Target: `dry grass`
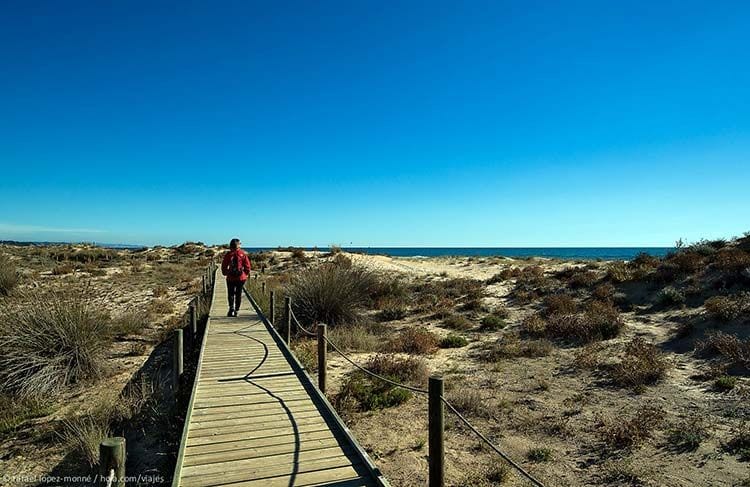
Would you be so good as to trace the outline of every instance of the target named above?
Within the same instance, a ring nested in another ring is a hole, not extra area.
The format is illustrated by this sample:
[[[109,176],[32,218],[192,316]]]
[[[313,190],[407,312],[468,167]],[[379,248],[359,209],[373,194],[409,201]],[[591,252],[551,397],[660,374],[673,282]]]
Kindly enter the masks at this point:
[[[714,318],[723,321],[731,321],[750,313],[750,292],[743,292],[734,295],[726,296],[714,296],[705,300],[704,307],[707,313]]]
[[[470,329],[474,326],[472,322],[462,315],[456,314],[452,314],[443,319],[443,325],[447,328],[459,331],[465,331]]]
[[[146,310],[148,314],[153,315],[163,315],[173,313],[175,309],[174,303],[169,300],[161,298],[156,298],[151,301],[148,305]]]
[[[476,388],[460,386],[450,390],[447,394],[447,400],[452,405],[464,416],[491,419],[495,417],[496,408],[489,401],[484,399],[482,395]]]
[[[15,265],[11,260],[11,259],[4,255],[0,255],[0,296],[8,296],[18,284],[19,280],[19,275]]]
[[[109,418],[92,415],[88,415],[70,420],[63,421],[63,431],[59,434],[69,450],[76,452],[81,455],[91,468],[95,466],[99,463],[99,446],[102,440],[110,436]]]
[[[436,335],[425,328],[421,327],[411,327],[404,330],[394,337],[387,345],[387,349],[392,352],[399,352],[413,354],[430,354],[436,351],[440,342]]]
[[[509,333],[499,338],[494,342],[485,345],[483,348],[482,358],[486,361],[493,362],[503,359],[523,357],[531,358],[547,356],[551,353],[553,348],[552,343],[545,339],[533,340],[525,340],[520,338],[517,334]]]
[[[613,366],[610,373],[615,383],[620,386],[641,389],[647,385],[652,385],[662,380],[671,366],[670,362],[659,348],[646,342],[641,337],[637,337],[626,345],[625,353],[621,361]]]
[[[9,310],[0,319],[0,389],[15,391],[24,396],[39,396],[57,392],[63,387],[101,376],[104,365],[102,358],[107,347],[111,342],[111,332],[109,316],[101,311],[92,301],[85,289],[77,292],[59,292],[37,296],[35,308]]]
[[[377,351],[382,348],[382,338],[377,334],[373,332],[372,328],[364,325],[355,325],[349,326],[332,327],[327,331],[329,339],[339,347],[347,351],[370,352]]]
[[[736,335],[719,332],[714,332],[708,334],[704,340],[697,342],[696,347],[696,353],[707,355],[718,355],[725,361],[732,365],[738,365],[750,370],[750,340],[742,340]]]
[[[704,419],[699,416],[691,416],[675,422],[669,427],[667,440],[671,449],[680,452],[694,451],[699,447],[701,443],[710,437],[710,430]]]
[[[621,416],[609,418],[601,422],[599,432],[600,437],[607,446],[618,449],[631,449],[639,446],[651,437],[658,426],[662,423],[664,415],[664,411],[659,408],[648,406],[644,406],[635,411],[631,417],[627,418]]]

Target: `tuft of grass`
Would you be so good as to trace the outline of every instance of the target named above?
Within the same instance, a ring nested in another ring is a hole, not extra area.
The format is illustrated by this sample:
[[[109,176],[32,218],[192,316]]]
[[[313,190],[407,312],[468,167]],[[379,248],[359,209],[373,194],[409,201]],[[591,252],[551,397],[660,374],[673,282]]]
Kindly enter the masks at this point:
[[[468,340],[460,335],[454,334],[449,334],[449,335],[441,339],[439,344],[440,348],[460,348],[465,346],[468,344]]]
[[[141,334],[151,321],[151,317],[149,313],[143,310],[133,310],[121,314],[113,318],[111,324],[112,334],[117,337],[122,337],[130,335],[137,335]]]
[[[472,322],[462,315],[456,314],[449,314],[443,321],[443,326],[450,329],[461,331],[465,331],[472,328],[473,326]]]
[[[432,332],[422,327],[411,327],[402,331],[389,342],[387,347],[390,352],[399,352],[413,354],[427,354],[434,353],[437,349],[440,342],[437,336]]]
[[[7,311],[0,318],[0,389],[17,392],[22,396],[41,396],[58,392],[61,388],[101,376],[104,366],[103,355],[111,340],[110,318],[91,300],[86,289],[76,292],[64,291],[38,296],[34,308],[20,308]]]
[[[165,297],[168,293],[168,289],[166,286],[162,285],[157,285],[157,286],[153,288],[152,293],[153,297],[157,298],[161,298]]]
[[[64,442],[69,449],[80,454],[90,467],[96,466],[99,461],[99,446],[102,440],[110,436],[109,420],[110,418],[98,415],[87,415],[70,420],[63,421],[63,430],[60,434]]]
[[[402,319],[407,316],[408,310],[408,306],[401,299],[388,299],[381,306],[381,310],[378,314],[378,318],[382,321],[393,321]]]
[[[466,416],[489,419],[493,419],[496,408],[483,398],[480,392],[476,389],[468,387],[459,387],[450,390],[447,396],[448,402],[452,405],[462,414]]]
[[[371,298],[371,294],[378,288],[378,278],[374,273],[363,267],[355,265],[349,267],[340,265],[334,262],[306,268],[293,275],[285,288],[287,295],[291,297],[295,314],[304,326],[317,322],[335,326],[345,324],[352,324],[360,321],[361,311]]]
[[[639,390],[648,385],[655,384],[664,378],[671,365],[665,355],[658,347],[646,342],[641,337],[636,337],[626,345],[625,352],[623,359],[612,367],[611,375],[615,383],[623,387],[629,387]]]
[[[52,275],[64,275],[73,273],[75,270],[75,265],[69,262],[65,262],[56,266],[52,270]]]
[[[553,452],[550,448],[540,447],[536,447],[529,450],[526,455],[527,459],[534,462],[547,462],[553,458]]]
[[[19,275],[15,265],[10,258],[4,255],[0,255],[0,296],[8,296],[18,284],[19,280]]]

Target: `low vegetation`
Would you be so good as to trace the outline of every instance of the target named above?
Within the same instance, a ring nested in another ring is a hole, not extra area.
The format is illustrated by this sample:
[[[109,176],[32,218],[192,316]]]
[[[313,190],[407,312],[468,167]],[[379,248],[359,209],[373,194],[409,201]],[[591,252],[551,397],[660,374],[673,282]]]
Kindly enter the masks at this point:
[[[626,345],[623,358],[611,368],[611,374],[615,383],[623,387],[629,387],[641,391],[645,386],[655,384],[664,378],[671,365],[661,350],[652,344],[648,343],[640,337],[636,337]]]
[[[16,266],[7,255],[0,255],[0,296],[8,296],[18,284],[19,280],[18,272]]]

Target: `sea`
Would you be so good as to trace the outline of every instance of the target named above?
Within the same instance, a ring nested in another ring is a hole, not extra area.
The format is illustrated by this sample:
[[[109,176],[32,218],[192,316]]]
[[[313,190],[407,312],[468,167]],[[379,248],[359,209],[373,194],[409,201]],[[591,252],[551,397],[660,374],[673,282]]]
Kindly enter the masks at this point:
[[[344,251],[375,255],[385,255],[395,257],[443,257],[447,256],[472,257],[482,257],[499,256],[515,258],[546,257],[545,258],[596,260],[630,260],[642,252],[657,257],[661,257],[674,250],[674,247],[499,247],[495,248],[485,247],[342,247]],[[251,247],[244,250],[251,252],[278,250],[278,247],[271,248],[263,247]],[[304,250],[328,252],[330,249],[326,247],[308,247]]]

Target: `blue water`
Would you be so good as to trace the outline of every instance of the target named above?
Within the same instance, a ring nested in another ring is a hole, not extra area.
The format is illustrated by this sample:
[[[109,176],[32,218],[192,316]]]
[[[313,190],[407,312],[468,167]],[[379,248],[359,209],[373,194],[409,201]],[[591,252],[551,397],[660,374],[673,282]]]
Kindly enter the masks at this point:
[[[568,259],[628,260],[643,252],[658,257],[664,256],[675,248],[670,247],[586,247],[534,248],[530,247],[514,248],[495,248],[473,247],[467,248],[449,247],[342,247],[346,251],[377,255],[385,255],[397,257],[476,256],[537,257]],[[272,250],[277,248],[252,248],[244,248],[250,252]],[[318,248],[306,248],[306,250],[318,250],[328,252],[328,248],[322,247]]]

